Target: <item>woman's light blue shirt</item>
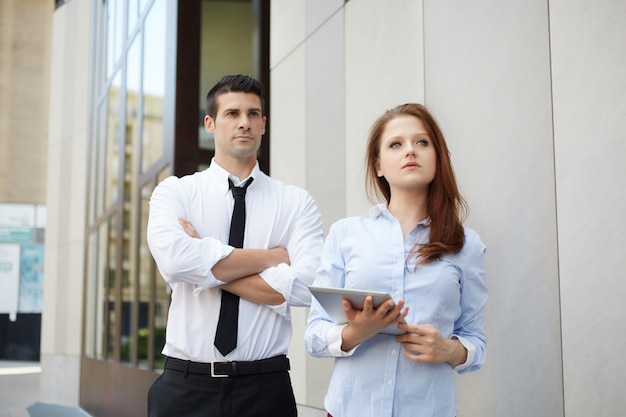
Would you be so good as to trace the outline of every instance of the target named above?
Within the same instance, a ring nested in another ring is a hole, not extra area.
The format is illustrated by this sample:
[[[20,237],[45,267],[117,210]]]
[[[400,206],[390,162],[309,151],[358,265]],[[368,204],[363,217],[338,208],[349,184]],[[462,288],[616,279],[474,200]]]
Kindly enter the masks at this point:
[[[487,299],[487,288],[485,284],[485,247],[477,233],[465,227],[465,245],[458,254],[445,255],[440,259],[415,269],[416,258],[408,253],[415,243],[428,243],[430,230],[428,220],[420,222],[409,234],[405,241],[399,222],[390,214],[385,205],[379,205],[371,208],[369,218],[355,217],[340,220],[332,226],[327,237],[314,285],[388,292],[396,302],[403,298],[409,309],[406,321],[413,324],[433,324],[444,337],[457,337],[468,350],[468,361],[455,369],[459,374],[479,369],[485,361],[484,307]],[[402,354],[403,348],[392,335],[378,334],[347,353],[340,350],[342,326],[335,325],[317,301],[313,299],[305,335],[305,344],[308,352],[315,357],[336,357],[335,365],[325,399],[325,408],[334,417],[356,416],[433,417],[455,417],[458,408],[453,367],[447,363],[434,365],[410,361]]]

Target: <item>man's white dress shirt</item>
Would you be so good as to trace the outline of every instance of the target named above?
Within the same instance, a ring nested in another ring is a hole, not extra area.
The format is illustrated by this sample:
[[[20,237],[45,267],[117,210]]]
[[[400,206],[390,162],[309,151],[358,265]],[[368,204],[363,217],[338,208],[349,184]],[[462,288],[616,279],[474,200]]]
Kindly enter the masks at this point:
[[[171,287],[172,292],[163,354],[185,360],[204,362],[228,360],[249,361],[267,358],[287,353],[291,337],[290,306],[309,306],[311,297],[307,287],[313,282],[323,243],[322,219],[316,204],[307,191],[297,187],[287,185],[264,174],[256,164],[250,176],[255,178],[246,193],[246,218],[244,248],[256,249],[287,248],[291,265],[283,264],[263,270],[260,275],[271,287],[284,296],[286,302],[276,306],[261,305],[241,298],[239,316],[237,348],[224,357],[213,345],[220,307],[221,293],[218,287],[222,283],[210,272],[216,263],[230,254],[234,248],[227,244],[234,201],[227,182],[230,176],[236,186],[247,179],[234,177],[213,161],[208,169],[181,178],[169,177],[156,186],[150,200],[150,211],[147,232],[148,244],[161,274]],[[189,220],[199,234],[200,239],[189,237],[179,223],[179,217]]]

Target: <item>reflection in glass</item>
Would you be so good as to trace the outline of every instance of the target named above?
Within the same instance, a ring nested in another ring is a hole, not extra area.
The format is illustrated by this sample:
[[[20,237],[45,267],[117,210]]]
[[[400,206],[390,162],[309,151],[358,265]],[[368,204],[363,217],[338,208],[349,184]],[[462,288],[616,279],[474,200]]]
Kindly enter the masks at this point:
[[[165,78],[166,64],[165,60],[166,28],[166,0],[156,0],[146,18],[144,29],[144,59],[143,82],[143,122],[141,160],[141,168],[143,173],[163,156],[164,143],[163,132],[163,106],[165,91]]]
[[[92,139],[91,145],[92,149],[88,157],[88,168],[87,166],[89,182],[87,193],[88,191],[87,219],[89,225],[95,223],[97,202],[98,197],[96,184],[98,183],[97,169],[98,163],[98,153],[93,148],[97,143],[97,139],[93,139],[98,137],[98,125],[97,120],[92,125],[91,137]]]
[[[106,162],[105,195],[106,193],[105,203],[107,208],[114,204],[118,198],[118,194],[120,146],[121,141],[120,134],[121,134],[120,127],[120,100],[121,76],[119,71],[109,89],[108,100],[108,122],[106,152]]]
[[[99,97],[102,92],[107,73],[107,59],[106,46],[107,40],[106,36],[107,20],[107,16],[106,5],[101,3],[96,3],[95,16],[95,26],[93,34],[96,47],[94,53],[94,81],[95,97]]]
[[[173,32],[167,28],[168,21],[175,29],[175,18],[165,12],[173,3],[167,0],[107,0],[94,2],[94,83],[93,123],[90,134],[88,201],[89,205],[86,253],[85,356],[102,360],[119,361],[128,365],[138,364],[145,369],[154,364],[155,369],[162,369],[161,351],[164,344],[165,326],[169,304],[169,287],[159,275],[147,245],[146,233],[150,195],[156,183],[170,175],[171,155],[164,156],[164,133],[163,129],[166,70],[166,53],[171,43],[165,36]]]
[[[107,139],[106,135],[108,122],[107,121],[107,105],[108,101],[105,100],[100,103],[98,108],[96,126],[97,124],[97,135],[93,140],[93,152],[97,154],[96,158],[97,162],[94,168],[95,172],[94,180],[95,195],[95,217],[100,218],[104,212],[105,190],[106,185],[105,176],[105,165],[104,160],[106,156],[106,147]]]
[[[126,88],[126,145],[132,145],[131,152],[136,155],[138,150],[139,126],[140,117],[139,113],[140,109],[141,62],[141,49],[140,38],[136,38],[130,48],[127,55]]]
[[[154,281],[155,286],[154,325],[154,344],[155,348],[154,355],[154,365],[155,369],[162,369],[164,362],[164,358],[161,351],[165,343],[165,329],[167,321],[167,317],[169,309],[171,289],[156,267]],[[166,167],[158,174],[157,184],[167,177],[171,175],[170,167]]]
[[[98,292],[96,276],[98,269],[98,237],[97,232],[91,232],[88,237],[87,242],[87,253],[86,268],[87,278],[86,282],[85,319],[85,355],[94,359],[96,350],[96,337],[98,325],[96,318],[96,300]]]
[[[106,349],[104,344],[107,339],[107,328],[105,320],[106,315],[108,291],[107,282],[109,274],[109,268],[107,255],[108,227],[108,222],[103,222],[100,226],[98,231],[97,266],[95,303],[93,307],[95,309],[96,319],[94,332],[96,337],[95,344],[96,351],[95,355],[98,359],[102,359],[106,357],[105,353]]]
[[[148,315],[148,306],[150,305],[151,293],[151,277],[154,270],[154,263],[148,247],[146,234],[149,210],[149,200],[155,184],[151,182],[146,184],[141,188],[140,197],[139,244],[139,267],[138,274],[139,280],[138,284],[140,312],[139,310],[138,337],[138,362],[140,367],[147,368],[149,357],[148,358],[149,351],[148,346],[150,333]],[[159,349],[155,345],[155,350]]]
[[[123,36],[125,32],[124,27],[124,8],[125,0],[108,0],[107,13],[107,73],[110,77],[113,73],[116,65],[121,57],[122,47],[124,41]]]
[[[137,24],[137,20],[139,15],[138,4],[138,0],[127,0],[128,19],[128,23],[127,27],[128,29],[127,33],[128,37],[130,37]]]
[[[244,0],[235,2],[202,0],[200,68],[199,117],[198,137],[200,149],[214,150],[214,136],[205,131],[203,121],[205,113],[205,100],[207,92],[224,74],[247,74],[258,78],[257,68],[259,68],[257,49],[259,25],[258,17],[253,6],[253,0]],[[228,39],[228,48],[224,44],[224,39]]]
[[[115,343],[115,338],[117,325],[117,321],[115,305],[116,295],[115,291],[116,285],[117,245],[116,247],[117,237],[117,215],[112,215],[110,222],[110,226],[108,236],[108,261],[106,269],[107,272],[106,277],[105,292],[106,296],[105,301],[106,305],[105,309],[106,313],[105,319],[108,323],[106,334],[107,349],[105,354],[107,358],[113,358]]]
[[[135,320],[138,313],[135,297],[137,276],[135,252],[138,237],[136,224],[138,205],[136,192],[138,173],[137,165],[139,125],[138,117],[139,101],[139,87],[141,78],[140,67],[140,44],[137,37],[128,51],[126,63],[126,127],[124,161],[124,195],[122,231],[122,283],[122,309],[120,342],[121,346],[121,363],[133,363],[136,351],[135,340]]]

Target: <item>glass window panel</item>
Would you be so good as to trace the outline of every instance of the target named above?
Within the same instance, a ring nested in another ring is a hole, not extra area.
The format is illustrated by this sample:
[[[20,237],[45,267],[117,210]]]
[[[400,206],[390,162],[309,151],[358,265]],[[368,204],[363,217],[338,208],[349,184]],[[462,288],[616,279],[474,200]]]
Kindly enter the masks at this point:
[[[161,352],[165,344],[165,336],[167,319],[170,302],[171,289],[162,276],[157,268],[155,268],[156,291],[155,298],[155,309],[154,313],[155,317],[154,332],[154,369],[163,369],[164,361],[164,357]]]
[[[147,228],[149,209],[149,200],[155,185],[151,182],[146,184],[141,189],[140,196],[139,249],[138,290],[139,306],[138,329],[138,362],[140,367],[147,368],[149,359],[148,356],[148,347],[150,331],[148,314],[151,296],[151,278],[154,268],[153,260],[147,244],[147,236],[146,232]]]
[[[137,153],[139,138],[140,116],[139,114],[140,102],[141,66],[141,43],[137,37],[128,51],[128,56],[126,60],[126,140],[127,152],[132,152],[133,158],[128,159],[134,164],[135,157]],[[137,174],[137,169],[132,166],[128,168]]]
[[[106,353],[106,358],[112,358],[114,354],[115,340],[117,325],[117,319],[115,306],[116,300],[116,287],[117,245],[117,215],[112,215],[108,232],[108,254],[107,271],[105,288],[106,300],[105,298],[106,308],[105,306],[107,324]]]
[[[98,120],[93,121],[90,139],[90,149],[88,169],[89,173],[88,202],[87,215],[88,213],[88,224],[92,225],[95,221],[95,216],[97,201],[96,193],[97,189],[96,185],[98,180],[97,175],[97,158],[99,154],[97,151],[98,138]]]
[[[128,26],[127,24],[128,30],[127,35],[130,37],[133,32],[136,28],[139,13],[138,6],[138,0],[127,0],[128,12]]]
[[[86,285],[87,285],[85,302],[86,306],[85,327],[85,355],[93,359],[96,355],[97,332],[96,329],[100,328],[96,318],[96,299],[98,292],[96,276],[98,272],[98,237],[97,232],[91,232],[87,240],[87,266],[86,270],[87,276]]]
[[[108,321],[106,312],[108,308],[108,285],[109,269],[107,253],[108,243],[107,245],[108,235],[108,222],[103,222],[100,226],[98,231],[97,266],[97,277],[96,275],[97,287],[95,298],[96,318],[96,328],[94,329],[96,337],[95,345],[96,349],[96,357],[99,359],[104,359],[106,350],[105,345],[107,338]]]
[[[169,309],[171,289],[159,272],[155,266],[155,275],[154,279],[155,289],[154,320],[154,365],[155,369],[162,369],[164,362],[164,358],[161,352],[165,343],[165,329],[167,321],[167,317]],[[166,167],[158,174],[157,184],[172,174],[170,167]]]
[[[107,141],[106,156],[106,165],[105,192],[106,196],[105,203],[107,208],[114,204],[118,199],[119,173],[121,134],[120,125],[121,121],[120,106],[121,80],[121,76],[119,71],[109,88],[108,99]]]
[[[253,8],[252,0],[246,0],[234,2],[202,0],[201,31],[199,115],[198,137],[200,149],[214,150],[214,141],[213,136],[205,131],[203,123],[205,112],[205,99],[208,91],[224,74],[248,74],[258,78],[256,56],[256,41],[259,23]],[[224,39],[228,39],[228,48],[224,44]]]
[[[99,106],[95,123],[97,126],[97,135],[95,139],[94,151],[96,154],[96,163],[93,168],[95,171],[94,179],[95,197],[95,218],[102,216],[104,209],[105,189],[104,172],[105,166],[106,148],[107,114],[107,102],[105,99]]]
[[[107,5],[107,74],[110,76],[114,71],[118,62],[119,62],[123,48],[125,30],[124,25],[124,10],[125,0],[108,0]]]
[[[147,246],[146,233],[150,196],[155,184],[171,174],[170,166],[165,167],[163,120],[165,91],[166,65],[167,24],[171,17],[166,14],[169,0],[108,0],[94,2],[96,26],[94,60],[93,122],[89,160],[88,223],[90,232],[86,244],[86,308],[85,355],[101,360],[118,360],[127,364],[139,363],[146,370],[149,364],[154,364],[154,369],[162,369],[164,359],[160,353],[164,344],[166,323],[170,300],[170,288],[158,272]],[[140,186],[139,177],[145,170],[162,168],[156,179]]]
[[[96,9],[96,27],[94,31],[96,48],[94,52],[94,82],[95,96],[100,97],[106,78],[107,69],[106,52],[106,39],[107,13],[105,4],[98,2]]]
[[[165,58],[166,32],[166,0],[156,0],[147,15],[144,27],[144,49],[143,82],[143,120],[141,160],[141,167],[143,173],[163,156],[164,145],[163,128],[163,106],[165,91],[165,79],[166,63]]]
[[[148,4],[151,1],[149,0],[139,0],[139,6],[140,14],[143,13],[143,12],[145,8]]]
[[[138,170],[136,166],[138,146],[138,120],[140,71],[140,44],[137,37],[129,49],[126,62],[126,121],[124,163],[124,189],[122,249],[122,289],[121,346],[121,361],[125,363],[133,363],[136,351],[135,340],[135,321],[137,313],[137,307],[135,298],[137,275],[135,248],[137,244],[137,232],[136,221],[138,213],[138,202],[136,197]]]

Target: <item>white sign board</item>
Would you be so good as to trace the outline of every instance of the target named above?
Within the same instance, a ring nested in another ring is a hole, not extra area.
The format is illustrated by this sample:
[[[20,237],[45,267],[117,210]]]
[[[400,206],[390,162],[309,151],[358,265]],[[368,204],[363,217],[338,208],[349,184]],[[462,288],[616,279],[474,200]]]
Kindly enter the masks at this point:
[[[36,206],[28,204],[0,204],[0,242],[11,243],[31,243],[34,238],[34,233],[36,210]]]
[[[20,244],[0,244],[0,313],[8,313],[13,321],[15,320],[18,309],[19,291],[20,269]]]

